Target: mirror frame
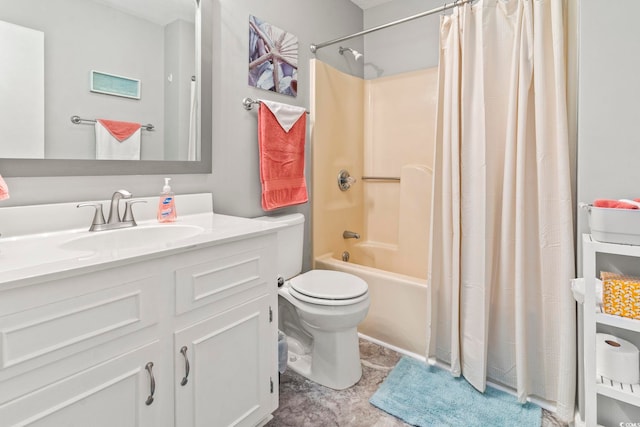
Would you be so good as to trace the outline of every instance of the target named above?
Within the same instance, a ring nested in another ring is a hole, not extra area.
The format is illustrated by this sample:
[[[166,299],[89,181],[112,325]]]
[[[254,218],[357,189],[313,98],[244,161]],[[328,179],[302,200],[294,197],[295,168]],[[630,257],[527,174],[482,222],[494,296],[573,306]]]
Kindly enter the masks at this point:
[[[0,159],[0,171],[3,177],[80,176],[131,175],[179,174],[207,174],[212,172],[212,100],[213,96],[212,87],[213,21],[213,0],[197,0],[200,6],[201,26],[201,64],[200,68],[201,84],[201,146],[200,161],[195,161],[107,160],[51,159]]]

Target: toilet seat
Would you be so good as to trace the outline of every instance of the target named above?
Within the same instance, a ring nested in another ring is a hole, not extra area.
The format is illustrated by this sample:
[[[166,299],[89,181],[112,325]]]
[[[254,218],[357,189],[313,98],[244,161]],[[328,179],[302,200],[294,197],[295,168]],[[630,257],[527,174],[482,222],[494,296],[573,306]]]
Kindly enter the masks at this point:
[[[355,304],[368,298],[368,287],[366,282],[357,276],[347,273],[328,270],[312,270],[290,280],[290,284],[289,291],[292,296],[299,300],[315,304],[324,305],[346,305]]]

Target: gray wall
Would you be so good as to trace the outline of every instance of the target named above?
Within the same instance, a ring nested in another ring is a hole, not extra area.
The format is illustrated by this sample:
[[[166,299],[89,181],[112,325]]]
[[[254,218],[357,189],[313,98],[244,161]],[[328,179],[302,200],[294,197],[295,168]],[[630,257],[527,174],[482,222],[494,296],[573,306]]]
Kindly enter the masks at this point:
[[[637,24],[637,18],[640,14],[640,2],[633,0],[618,0],[613,8],[611,3],[594,0],[581,0],[580,5],[579,111],[578,178],[578,201],[591,202],[597,198],[640,198],[640,169],[637,162],[640,157],[640,134],[637,126],[640,115],[638,104],[640,97],[640,80],[637,75],[640,68],[640,56],[637,52],[640,28]],[[578,212],[579,233],[588,232],[588,218],[584,212]]]
[[[260,207],[260,188],[257,137],[257,119],[256,110],[246,111],[241,104],[243,97],[262,98],[302,106],[309,109],[309,59],[313,58],[308,45],[362,30],[362,11],[348,0],[313,1],[283,0],[266,2],[254,0],[221,0],[216,2],[218,18],[219,35],[214,44],[214,75],[221,76],[214,81],[214,132],[212,188],[214,196],[214,209],[219,212],[251,217],[265,214]],[[298,61],[298,94],[295,98],[261,90],[248,86],[248,15],[253,15],[278,27],[297,35],[299,44]],[[339,67],[342,59],[335,49],[326,48],[319,51],[317,57]],[[302,212],[307,219],[305,241],[309,243],[310,203],[282,210],[283,213]],[[310,191],[310,136],[311,126],[308,126],[306,165],[307,183]],[[310,265],[310,244],[305,246],[305,269]]]
[[[439,57],[439,23],[441,14],[437,13],[369,34],[365,38],[365,78],[370,79],[402,73],[437,66]],[[398,0],[368,9],[364,13],[364,28],[370,28],[427,11],[443,5],[441,0]]]
[[[639,113],[640,85],[638,74],[640,67],[640,56],[637,51],[640,29],[637,24],[637,18],[640,14],[640,3],[636,0],[620,0],[614,3],[594,0],[580,0],[579,5],[580,18],[579,55],[577,190],[577,201],[589,203],[598,198],[640,198],[640,169],[637,162],[640,157],[640,136],[637,127]],[[618,425],[622,422],[637,422],[640,418],[640,409],[601,396],[598,400],[599,423],[603,425]],[[629,260],[622,257],[602,257],[602,262],[610,266],[614,265],[629,274],[638,273],[638,259]],[[577,212],[578,223],[578,235],[589,232],[588,219],[586,212]],[[603,331],[618,335],[625,332],[618,330]],[[626,337],[622,334],[623,338],[637,341],[637,337]],[[578,265],[581,256],[579,250]]]
[[[92,2],[80,0],[33,0],[25,1],[1,0],[0,5],[0,19],[45,32],[45,154],[47,158],[68,159],[95,159],[94,129],[89,125],[75,125],[70,122],[70,116],[75,115],[89,119],[100,118],[147,123],[152,123],[157,126],[158,132],[142,132],[141,157],[146,160],[163,159],[162,131],[163,113],[163,79],[162,72],[164,52],[162,27],[152,23]],[[141,99],[137,100],[89,92],[90,69],[135,78],[141,80]]]
[[[213,127],[214,131],[213,156],[213,174],[173,175],[172,188],[177,194],[178,211],[180,193],[213,192],[214,208],[217,212],[248,217],[264,215],[260,205],[260,187],[258,161],[256,111],[245,111],[240,102],[245,97],[266,98],[309,108],[309,60],[312,56],[308,45],[362,30],[362,11],[348,0],[270,0],[266,2],[259,0],[217,0],[215,4],[214,61]],[[296,99],[248,87],[247,83],[248,33],[249,13],[299,36],[299,92]],[[115,189],[126,188],[136,196],[148,196],[158,194],[163,186],[162,175],[148,176],[135,176],[14,178],[6,178],[11,191],[11,200],[0,202],[0,207],[20,205],[108,198]],[[317,57],[343,70],[349,71],[335,48],[319,50]],[[301,211],[309,218],[309,203],[286,211]],[[309,249],[305,253],[305,268],[309,267]],[[311,165],[307,162],[307,173]],[[307,224],[307,243],[309,237]]]

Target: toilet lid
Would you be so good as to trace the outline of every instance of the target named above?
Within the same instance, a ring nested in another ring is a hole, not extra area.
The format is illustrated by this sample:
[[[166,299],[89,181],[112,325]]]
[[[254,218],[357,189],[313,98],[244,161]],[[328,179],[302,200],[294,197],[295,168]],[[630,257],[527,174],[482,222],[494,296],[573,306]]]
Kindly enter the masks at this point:
[[[365,294],[368,289],[367,283],[359,277],[347,273],[327,270],[312,270],[303,274],[293,278],[290,282],[292,288],[297,292],[312,298],[332,300],[343,300],[356,298]]]

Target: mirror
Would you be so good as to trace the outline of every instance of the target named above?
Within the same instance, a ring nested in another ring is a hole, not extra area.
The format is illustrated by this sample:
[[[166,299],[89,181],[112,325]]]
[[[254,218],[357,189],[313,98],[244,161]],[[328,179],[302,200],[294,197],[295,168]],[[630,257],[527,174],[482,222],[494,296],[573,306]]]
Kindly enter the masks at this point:
[[[0,0],[0,35],[4,47],[0,47],[0,126],[3,136],[0,140],[0,170],[3,176],[44,176],[190,173],[210,173],[211,169],[212,7],[212,0],[38,0]],[[96,160],[96,118],[140,123],[139,160]],[[9,120],[12,111],[22,112]],[[78,116],[74,123],[71,116]]]

